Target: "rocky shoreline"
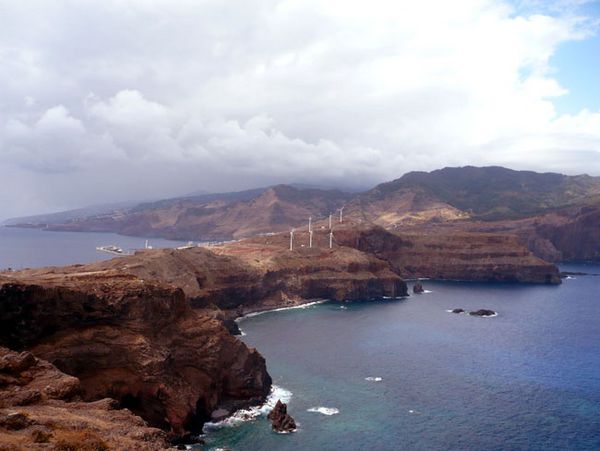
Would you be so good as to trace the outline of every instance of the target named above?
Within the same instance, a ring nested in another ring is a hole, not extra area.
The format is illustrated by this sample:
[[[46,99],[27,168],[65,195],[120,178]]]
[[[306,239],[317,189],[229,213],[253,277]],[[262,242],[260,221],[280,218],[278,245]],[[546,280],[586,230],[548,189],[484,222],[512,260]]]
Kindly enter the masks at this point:
[[[299,306],[315,299],[345,300],[395,298],[409,295],[405,276],[422,275],[404,261],[407,240],[379,228],[348,226],[337,231],[335,246],[328,248],[326,233],[315,233],[315,247],[300,246],[289,252],[286,234],[256,237],[230,244],[206,248],[143,250],[133,255],[91,264],[55,267],[0,273],[0,345],[8,359],[36,360],[42,368],[77,387],[72,397],[49,399],[43,391],[19,401],[13,397],[0,406],[0,415],[9,425],[14,411],[33,421],[23,421],[19,430],[0,425],[0,443],[18,443],[24,449],[35,449],[34,431],[40,424],[49,443],[56,443],[64,431],[89,432],[110,445],[119,434],[107,435],[95,423],[100,416],[107,425],[113,417],[139,428],[139,435],[123,433],[124,440],[138,440],[142,449],[152,449],[143,441],[150,437],[157,449],[172,440],[200,432],[204,423],[214,418],[214,412],[228,412],[264,402],[272,383],[263,356],[234,337],[236,330],[234,319],[252,313]],[[490,253],[488,260],[512,258],[501,274],[501,280],[559,284],[558,269],[521,250],[510,255]],[[20,371],[0,379],[0,394],[11,392],[10,386],[24,386],[42,376],[24,376]],[[498,265],[480,265],[478,273],[472,265],[465,274],[476,274],[472,280],[495,280]],[[53,408],[61,420],[54,428],[34,412],[51,412]],[[68,420],[75,411],[96,410],[75,427]],[[429,260],[433,276],[441,272],[435,260]],[[306,237],[298,233],[299,244]]]

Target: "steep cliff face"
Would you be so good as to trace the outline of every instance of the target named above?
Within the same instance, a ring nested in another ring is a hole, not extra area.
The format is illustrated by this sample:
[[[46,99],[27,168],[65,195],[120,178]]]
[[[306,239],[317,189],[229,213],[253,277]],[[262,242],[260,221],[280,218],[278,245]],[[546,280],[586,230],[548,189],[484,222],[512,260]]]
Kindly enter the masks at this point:
[[[428,234],[437,234],[444,235],[461,232],[478,232],[518,236],[520,242],[538,257],[551,262],[584,260],[595,261],[600,261],[600,205],[595,205],[581,207],[573,207],[550,212],[542,215],[516,220],[488,221],[471,221],[460,223],[447,223],[430,225],[420,228]],[[411,233],[419,231],[413,228]]]
[[[37,358],[28,352],[18,353],[0,346],[0,449],[8,449],[16,451],[38,449],[89,449],[134,449],[157,450],[167,448],[166,434],[161,430],[148,427],[144,421],[127,410],[118,408],[118,403],[111,399],[105,399],[94,402],[83,402],[79,398],[82,389],[78,379],[63,373],[48,362]]]
[[[322,231],[314,235],[314,247],[309,249],[307,234],[298,232],[296,236],[296,249],[289,251],[288,236],[281,234],[254,238],[211,248],[170,249],[141,251],[132,256],[86,266],[86,270],[96,272],[126,272],[145,280],[158,280],[182,289],[194,307],[208,309],[215,307],[228,310],[240,308],[246,311],[291,304],[317,298],[336,300],[365,299],[387,296],[401,296],[407,293],[405,283],[387,262],[353,248],[339,246],[329,249],[326,233]],[[33,276],[39,277],[41,271],[30,271]]]
[[[550,243],[558,252],[554,261],[585,260],[600,261],[600,206],[590,206],[564,212],[561,216],[563,221],[540,221],[531,236],[538,237]]]
[[[407,295],[407,285],[389,263],[371,254],[350,247],[335,245],[331,250],[328,246],[328,234],[323,229],[313,234],[313,248],[309,247],[308,232],[295,232],[295,249],[290,252],[287,233],[263,237],[257,237],[233,244],[213,248],[213,253],[242,261],[259,277],[263,297],[267,302],[278,304],[287,300],[320,298],[334,300],[351,300],[403,296]],[[209,297],[218,299],[214,290]]]
[[[271,383],[262,357],[229,334],[217,317],[220,309],[228,310],[227,316],[299,303],[316,298],[339,300],[402,296],[407,294],[407,286],[388,262],[354,248],[335,245],[329,250],[326,232],[315,233],[314,247],[302,246],[307,237],[298,232],[296,249],[289,251],[286,235],[264,236],[212,248],[170,249],[141,251],[135,255],[87,265],[29,270],[0,275],[0,344],[19,350],[26,349],[47,360],[64,372],[78,378],[83,399],[89,401],[111,397],[153,425],[177,434],[197,430],[218,406],[226,405],[228,410],[264,400]]]
[[[114,398],[153,425],[180,434],[187,430],[197,430],[221,402],[243,405],[260,402],[268,393],[271,381],[262,356],[231,336],[218,320],[192,311],[182,290],[111,271],[101,273],[85,270],[66,274],[50,269],[48,273],[34,276],[26,273],[14,276],[19,280],[0,280],[0,344],[19,350],[28,349],[38,356],[51,362],[66,373],[75,376],[80,380],[83,398],[90,401],[108,397]]]
[[[560,280],[558,268],[536,257],[519,242],[515,235],[455,232],[430,234],[422,233],[391,233],[382,228],[365,226],[361,228],[348,228],[337,230],[336,235],[338,242],[373,254],[390,262],[405,277],[425,277],[439,279],[479,281],[495,281],[545,283],[558,284]]]

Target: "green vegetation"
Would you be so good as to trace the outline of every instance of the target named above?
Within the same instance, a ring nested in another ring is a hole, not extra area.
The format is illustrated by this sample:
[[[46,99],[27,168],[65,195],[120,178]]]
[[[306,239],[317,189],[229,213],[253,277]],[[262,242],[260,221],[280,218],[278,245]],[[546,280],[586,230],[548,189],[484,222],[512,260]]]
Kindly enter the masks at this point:
[[[586,175],[570,176],[553,173],[537,173],[529,171],[516,171],[500,167],[486,167],[480,168],[467,166],[462,168],[446,168],[430,172],[411,172],[394,181],[380,185],[376,189],[380,198],[392,192],[402,190],[420,191],[440,200],[461,210],[471,213],[473,218],[485,220],[514,219],[542,213],[570,206],[600,204],[600,179]]]

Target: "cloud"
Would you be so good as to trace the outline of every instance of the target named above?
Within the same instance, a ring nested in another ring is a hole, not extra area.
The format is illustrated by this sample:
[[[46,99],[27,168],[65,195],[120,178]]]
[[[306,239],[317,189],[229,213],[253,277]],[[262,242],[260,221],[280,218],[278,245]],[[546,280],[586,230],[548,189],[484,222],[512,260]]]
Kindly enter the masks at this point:
[[[553,76],[551,57],[562,43],[590,37],[597,19],[582,16],[580,1],[558,1],[547,7],[530,0],[513,5],[499,0],[425,1],[249,0],[232,7],[216,0],[171,2],[163,1],[49,2],[0,2],[0,65],[0,166],[14,174],[29,174],[16,179],[28,202],[0,215],[27,212],[45,203],[48,209],[85,203],[168,196],[199,189],[237,189],[277,182],[301,182],[363,186],[397,177],[409,170],[468,164],[503,164],[531,169],[600,173],[600,112],[589,109],[573,115],[558,114],[552,100],[569,93]],[[84,182],[85,190],[67,188]]]

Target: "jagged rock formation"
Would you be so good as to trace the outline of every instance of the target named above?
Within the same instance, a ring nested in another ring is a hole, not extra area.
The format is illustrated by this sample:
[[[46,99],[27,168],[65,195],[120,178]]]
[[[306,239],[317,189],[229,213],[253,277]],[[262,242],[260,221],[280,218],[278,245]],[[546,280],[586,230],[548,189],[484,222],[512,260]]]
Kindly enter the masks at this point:
[[[277,432],[292,432],[296,429],[296,425],[295,421],[287,412],[287,405],[278,400],[272,411],[268,414],[268,418],[272,423],[272,429]]]
[[[157,450],[167,448],[168,444],[165,433],[159,429],[148,427],[143,420],[125,409],[118,409],[118,403],[111,399],[104,399],[93,402],[83,402],[78,398],[82,390],[78,379],[60,372],[56,367],[45,361],[38,359],[28,352],[18,353],[0,346],[0,449],[20,450],[47,449],[134,449]]]
[[[336,246],[332,249],[322,247],[326,234],[316,234],[314,248],[302,247],[303,235],[298,233],[298,249],[289,252],[286,235],[255,238],[214,248],[148,250],[106,262],[60,268],[45,268],[0,274],[0,344],[19,350],[26,349],[51,362],[64,372],[78,378],[82,398],[88,402],[110,396],[153,425],[177,434],[197,430],[222,405],[229,411],[264,399],[271,384],[262,356],[233,337],[225,326],[231,318],[241,313],[303,302],[312,298],[362,299],[407,295],[406,285],[388,262],[350,247]]]
[[[424,291],[423,285],[419,282],[416,282],[413,286],[413,293],[418,294],[424,293],[425,289]]]
[[[80,379],[83,399],[89,401],[111,396],[153,425],[178,434],[199,429],[221,402],[243,405],[261,402],[268,393],[271,382],[262,356],[231,336],[217,319],[192,311],[182,290],[117,271],[94,272],[82,267],[71,267],[71,271],[64,273],[52,268],[43,273],[24,273],[0,278],[0,344],[19,350],[28,349],[38,356],[53,363],[62,371]]]

